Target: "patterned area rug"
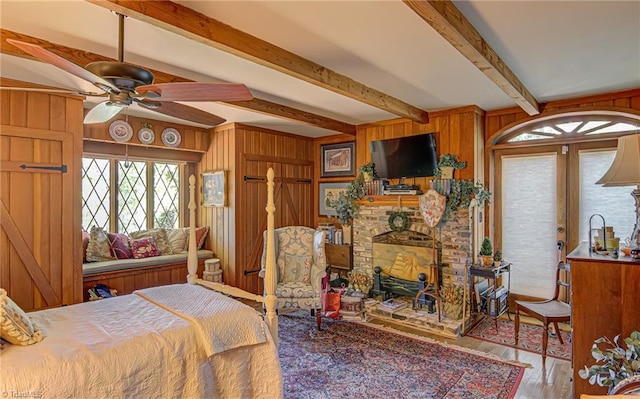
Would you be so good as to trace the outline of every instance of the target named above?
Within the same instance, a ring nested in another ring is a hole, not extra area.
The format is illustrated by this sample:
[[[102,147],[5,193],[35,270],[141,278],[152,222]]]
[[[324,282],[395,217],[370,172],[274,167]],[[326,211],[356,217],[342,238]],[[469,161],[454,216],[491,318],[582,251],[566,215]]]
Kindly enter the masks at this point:
[[[538,353],[542,353],[542,327],[520,323],[519,339],[518,346],[515,346],[514,329],[514,322],[502,319],[498,319],[498,333],[496,333],[494,320],[490,317],[485,317],[482,321],[471,330],[466,335],[479,339],[527,351]],[[547,352],[547,356],[565,360],[571,360],[571,346],[570,335],[566,332],[561,332],[564,344],[560,344],[560,341],[554,336],[549,336]]]
[[[279,332],[280,342],[279,353],[284,380],[284,397],[288,399],[350,399],[461,398],[507,399],[514,396],[523,374],[525,367],[508,363],[489,356],[450,346],[425,338],[415,338],[356,323],[323,319],[323,331],[317,331],[314,318],[307,312],[300,311],[279,316]]]

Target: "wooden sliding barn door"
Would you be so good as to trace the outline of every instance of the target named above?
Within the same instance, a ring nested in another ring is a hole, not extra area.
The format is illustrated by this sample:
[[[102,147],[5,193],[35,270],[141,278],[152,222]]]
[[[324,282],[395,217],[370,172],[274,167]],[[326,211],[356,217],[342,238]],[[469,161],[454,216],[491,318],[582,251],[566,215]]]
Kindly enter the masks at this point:
[[[238,265],[242,265],[242,269],[237,277],[243,281],[243,288],[259,295],[263,290],[263,282],[256,271],[260,269],[263,246],[263,234],[267,226],[265,206],[267,202],[266,173],[269,167],[273,167],[275,176],[274,199],[276,208],[275,217],[275,227],[295,225],[312,226],[313,222],[312,201],[312,164],[308,162],[289,163],[247,159],[245,163],[243,182],[240,191],[240,207],[238,211],[239,223],[238,239],[236,240]]]
[[[81,238],[80,217],[80,193],[82,141],[82,101],[37,93],[2,92],[2,121],[0,137],[0,287],[6,289],[10,297],[26,311],[82,302]]]

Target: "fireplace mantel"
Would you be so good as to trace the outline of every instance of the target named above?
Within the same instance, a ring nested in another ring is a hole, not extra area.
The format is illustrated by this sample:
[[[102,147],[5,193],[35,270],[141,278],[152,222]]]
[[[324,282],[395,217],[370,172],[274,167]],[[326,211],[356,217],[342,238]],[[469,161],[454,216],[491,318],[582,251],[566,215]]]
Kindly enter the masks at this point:
[[[360,205],[365,206],[396,206],[399,199],[402,203],[402,207],[418,207],[420,195],[384,195],[380,196],[367,196],[355,202]]]

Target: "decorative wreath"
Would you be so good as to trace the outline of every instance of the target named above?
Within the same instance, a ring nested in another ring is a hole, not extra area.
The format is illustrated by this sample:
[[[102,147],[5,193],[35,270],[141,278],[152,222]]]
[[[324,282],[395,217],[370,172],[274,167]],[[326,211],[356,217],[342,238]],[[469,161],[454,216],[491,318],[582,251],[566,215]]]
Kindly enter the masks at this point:
[[[408,229],[410,224],[408,216],[405,212],[400,211],[396,211],[391,213],[388,221],[390,228],[394,231],[398,232],[402,232]]]

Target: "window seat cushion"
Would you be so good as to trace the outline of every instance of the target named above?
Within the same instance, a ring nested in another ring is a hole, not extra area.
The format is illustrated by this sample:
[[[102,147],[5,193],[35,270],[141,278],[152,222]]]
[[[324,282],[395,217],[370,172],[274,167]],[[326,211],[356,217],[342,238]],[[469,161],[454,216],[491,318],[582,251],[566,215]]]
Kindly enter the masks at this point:
[[[104,261],[85,263],[83,265],[83,276],[91,275],[113,271],[131,269],[149,266],[155,266],[164,264],[187,263],[188,251],[175,254],[136,259],[119,259]],[[198,259],[206,259],[213,258],[213,252],[208,250],[198,250],[197,253]]]

